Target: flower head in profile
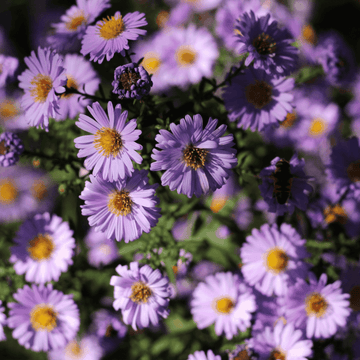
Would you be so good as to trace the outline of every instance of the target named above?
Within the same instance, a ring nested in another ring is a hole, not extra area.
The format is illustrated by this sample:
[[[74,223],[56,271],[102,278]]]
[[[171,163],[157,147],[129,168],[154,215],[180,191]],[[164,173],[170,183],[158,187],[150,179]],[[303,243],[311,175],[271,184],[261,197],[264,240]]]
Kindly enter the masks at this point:
[[[155,206],[160,202],[155,194],[155,189],[158,184],[150,185],[148,183],[147,170],[135,170],[132,176],[125,179],[112,182],[109,182],[101,178],[90,175],[90,182],[86,180],[85,187],[79,198],[85,201],[85,205],[81,205],[82,211],[82,215],[89,216],[89,225],[95,227],[95,231],[103,232],[108,239],[115,239],[120,242],[123,238],[126,243],[138,239],[143,232],[149,233],[152,227],[156,225],[160,214],[160,209]]]
[[[136,126],[136,119],[133,119],[126,123],[128,112],[123,111],[120,104],[116,105],[114,110],[113,103],[109,100],[107,108],[107,115],[98,102],[93,103],[92,106],[87,107],[93,118],[80,113],[79,120],[76,124],[78,127],[92,134],[78,137],[74,140],[76,148],[80,149],[77,157],[86,157],[84,164],[87,170],[93,170],[95,176],[100,174],[104,180],[113,181],[122,180],[127,176],[131,176],[134,170],[132,160],[139,164],[142,162],[142,157],[135,151],[143,149],[141,145],[135,142],[139,137],[141,130],[135,130]]]
[[[237,20],[235,28],[239,32],[237,38],[241,45],[239,48],[239,53],[244,54],[248,52],[249,54],[245,61],[245,65],[249,66],[253,60],[255,69],[261,69],[265,70],[267,74],[275,76],[285,76],[290,74],[296,67],[298,59],[298,49],[291,45],[293,41],[291,34],[286,28],[280,29],[276,21],[269,22],[270,14],[257,18],[252,10],[248,13],[242,14],[240,20]]]
[[[179,125],[170,124],[171,133],[166,130],[160,130],[160,134],[154,138],[158,142],[157,146],[161,151],[154,149],[151,157],[156,161],[151,164],[150,169],[152,171],[166,170],[161,179],[163,186],[168,185],[171,191],[177,189],[178,194],[186,194],[190,199],[194,194],[199,197],[203,194],[207,194],[210,190],[214,191],[224,185],[231,173],[230,169],[237,164],[236,150],[232,148],[233,144],[233,135],[229,135],[223,136],[226,130],[226,125],[222,125],[216,129],[218,120],[210,118],[205,128],[203,130],[203,120],[200,114],[196,114],[193,118],[188,115],[181,119]]]
[[[65,347],[68,342],[75,337],[80,325],[80,320],[78,307],[73,300],[71,295],[65,295],[61,292],[53,289],[52,284],[38,286],[33,284],[31,288],[27,285],[17,291],[13,296],[17,302],[8,303],[9,310],[8,327],[14,329],[12,335],[24,347],[33,351],[48,351]]]
[[[31,56],[24,59],[25,63],[30,68],[26,70],[18,77],[19,82],[19,87],[25,91],[21,102],[21,106],[30,125],[43,128],[48,132],[49,117],[54,118],[58,112],[59,108],[59,97],[55,94],[65,92],[66,78],[63,66],[63,60],[61,56],[54,51],[48,48],[44,48],[39,47],[37,56],[33,50]]]
[[[45,283],[53,280],[58,281],[62,272],[66,272],[69,265],[73,264],[72,257],[74,253],[75,243],[72,230],[70,230],[69,224],[56,215],[50,216],[49,212],[42,214],[37,214],[34,218],[26,220],[20,227],[14,241],[16,245],[10,248],[11,253],[10,262],[14,264],[14,269],[17,274],[25,274],[26,281],[38,283]]]
[[[15,134],[10,132],[4,132],[0,134],[0,166],[6,167],[13,165],[18,161],[20,156],[24,149],[23,143],[21,139]]]
[[[282,77],[278,78],[269,75],[262,69],[247,68],[246,70],[237,75],[231,80],[231,84],[226,87],[223,94],[226,109],[229,113],[228,117],[231,122],[237,121],[237,127],[245,129],[249,128],[253,131],[261,131],[267,125],[278,125],[278,123],[285,120],[288,113],[293,111],[292,102],[294,96],[290,93],[294,86],[294,79]]]
[[[115,310],[121,310],[124,323],[131,326],[135,330],[149,327],[150,323],[153,325],[158,325],[160,317],[165,318],[170,314],[168,308],[170,293],[169,281],[167,277],[163,277],[159,269],[154,270],[148,265],[139,266],[138,262],[131,262],[130,267],[119,265],[116,268],[116,272],[121,276],[111,276],[110,285],[114,286],[114,299],[113,306]]]
[[[89,26],[82,40],[81,54],[84,55],[90,54],[90,60],[101,64],[105,58],[109,62],[117,52],[118,53],[125,57],[125,50],[129,49],[128,40],[136,40],[141,35],[145,35],[147,31],[138,28],[147,25],[147,21],[145,19],[145,14],[137,11],[133,13],[128,13],[123,17],[118,10],[115,15],[104,19],[97,22],[95,26]]]
[[[220,272],[213,275],[207,276],[204,281],[198,284],[193,293],[193,298],[191,301],[191,312],[198,328],[203,329],[215,323],[215,332],[219,337],[224,333],[228,340],[232,339],[240,331],[244,331],[250,326],[251,314],[257,308],[254,295],[250,289],[237,274]]]

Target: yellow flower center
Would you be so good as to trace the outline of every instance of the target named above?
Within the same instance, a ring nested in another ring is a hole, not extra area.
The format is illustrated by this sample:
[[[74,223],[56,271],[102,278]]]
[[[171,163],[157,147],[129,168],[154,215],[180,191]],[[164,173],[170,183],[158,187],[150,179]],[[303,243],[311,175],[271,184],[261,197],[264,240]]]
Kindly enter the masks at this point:
[[[211,209],[214,213],[218,213],[225,205],[229,197],[227,196],[214,196],[211,203],[210,207]]]
[[[347,170],[347,174],[349,178],[352,182],[356,182],[360,181],[360,160],[356,160],[358,161],[353,162],[348,166]]]
[[[309,128],[309,135],[313,137],[317,137],[322,135],[325,131],[327,127],[327,125],[325,121],[321,118],[316,118],[312,120],[312,121]]]
[[[43,103],[46,101],[47,97],[53,86],[51,77],[47,75],[39,74],[38,74],[29,82],[34,86],[30,89],[30,93],[36,103],[37,102]]]
[[[69,342],[65,349],[65,353],[67,357],[74,359],[78,359],[83,357],[83,350],[80,346],[76,340],[71,340],[73,341]]]
[[[183,151],[183,161],[185,162],[186,166],[193,168],[195,171],[196,169],[204,167],[207,155],[209,151],[205,149],[197,148],[190,144]]]
[[[184,46],[180,46],[175,55],[176,60],[179,66],[189,66],[193,64],[195,62],[197,55],[196,51],[190,46],[188,45],[182,45]]]
[[[95,133],[94,147],[98,150],[99,153],[103,156],[109,157],[111,154],[115,158],[123,147],[121,135],[114,129],[103,127]]]
[[[45,330],[49,332],[53,330],[57,325],[57,312],[50,306],[45,304],[36,305],[31,311],[30,318],[31,324],[34,330],[38,331],[41,330]]]
[[[352,288],[350,291],[350,300],[349,298],[350,304],[350,308],[354,311],[360,311],[360,286],[358,285],[357,285],[353,287]]]
[[[289,258],[285,252],[281,249],[276,247],[268,251],[266,258],[266,263],[269,270],[276,273],[279,273],[285,270],[288,264]]]
[[[294,124],[297,118],[297,116],[295,110],[294,110],[290,113],[288,113],[284,121],[280,123],[280,126],[286,128],[291,128]]]
[[[143,66],[146,71],[150,74],[154,74],[159,68],[161,64],[160,58],[159,57],[156,53],[150,52],[149,52],[145,54],[144,57],[143,61],[141,62],[141,66]]]
[[[72,88],[73,89],[77,90],[79,86],[76,80],[70,75],[66,75],[67,77],[67,82],[66,87],[70,89]],[[68,94],[61,94],[60,98],[69,98],[75,94],[70,93]]]
[[[159,12],[156,18],[156,24],[157,24],[159,28],[163,28],[165,25],[169,17],[169,12],[164,10],[163,10]]]
[[[278,349],[274,349],[271,353],[269,359],[270,360],[286,360],[286,356],[282,351]]]
[[[49,234],[38,234],[35,238],[29,241],[29,246],[27,249],[31,258],[34,260],[39,261],[49,259],[55,247],[55,246],[51,237]]]
[[[304,41],[310,44],[315,45],[317,41],[316,33],[315,32],[313,28],[310,24],[306,24],[308,25],[304,25],[302,28],[301,34]]]
[[[0,120],[5,121],[6,121],[17,116],[20,112],[18,108],[15,106],[15,102],[7,99],[0,103]]]
[[[250,356],[249,355],[247,350],[245,349],[243,350],[241,350],[236,356],[231,359],[235,360],[251,360]]]
[[[348,217],[346,212],[343,207],[339,204],[333,205],[335,206],[330,205],[325,208],[324,211],[325,220],[328,224],[336,221],[343,225],[347,222]]]
[[[129,197],[129,193],[124,190],[118,191],[120,190],[116,190],[110,194],[109,193],[108,210],[116,216],[122,215],[120,216],[125,216],[131,213],[132,201],[130,195]]]
[[[260,55],[267,55],[272,54],[276,52],[276,42],[274,42],[274,40],[270,35],[266,34],[263,31],[263,33],[257,36],[253,41],[253,45],[257,51]]]
[[[14,183],[13,179],[5,178],[5,179],[0,181],[0,203],[7,205],[13,203],[16,199],[18,196],[18,191],[14,184]]]
[[[147,303],[148,299],[152,294],[151,290],[147,285],[140,281],[135,283],[131,286],[132,293],[130,297],[130,298],[133,302],[140,303]]]
[[[235,305],[231,299],[226,297],[225,297],[216,301],[216,305],[215,306],[217,311],[222,314],[227,314],[231,312]]]
[[[5,155],[9,152],[10,148],[10,146],[6,146],[5,144],[5,140],[2,140],[0,143],[0,155]]]
[[[312,293],[306,297],[305,302],[305,308],[307,315],[308,316],[312,316],[321,317],[325,314],[328,307],[328,303],[327,302],[322,295],[316,292]]]
[[[111,248],[110,246],[106,244],[103,244],[99,246],[98,249],[102,254],[106,255],[110,255],[111,253]]]
[[[253,105],[256,109],[261,109],[272,101],[272,86],[268,84],[264,81],[255,80],[255,84],[250,84],[246,87],[245,91],[245,95],[248,102]]]
[[[80,11],[79,13],[72,17],[71,17],[69,21],[65,23],[65,27],[70,31],[76,31],[82,24],[86,25],[87,21],[87,20],[84,15],[83,11]]]
[[[104,18],[103,19],[100,24],[97,25],[99,29],[101,37],[106,40],[109,40],[117,38],[125,29],[125,25],[122,19],[122,16],[115,18],[115,16],[111,16],[110,18],[108,15],[108,19]]]
[[[46,197],[48,193],[47,188],[43,180],[37,179],[37,181],[36,179],[31,187],[30,191],[32,195],[37,201],[41,201],[42,200]]]

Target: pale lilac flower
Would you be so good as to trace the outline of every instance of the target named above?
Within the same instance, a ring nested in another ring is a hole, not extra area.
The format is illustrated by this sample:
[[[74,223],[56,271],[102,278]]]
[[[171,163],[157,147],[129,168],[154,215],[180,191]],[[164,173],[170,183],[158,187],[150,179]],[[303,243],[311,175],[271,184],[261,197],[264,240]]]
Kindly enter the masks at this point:
[[[19,63],[18,59],[10,56],[6,56],[2,54],[0,54],[0,88],[5,86],[7,80],[12,78],[17,68]]]

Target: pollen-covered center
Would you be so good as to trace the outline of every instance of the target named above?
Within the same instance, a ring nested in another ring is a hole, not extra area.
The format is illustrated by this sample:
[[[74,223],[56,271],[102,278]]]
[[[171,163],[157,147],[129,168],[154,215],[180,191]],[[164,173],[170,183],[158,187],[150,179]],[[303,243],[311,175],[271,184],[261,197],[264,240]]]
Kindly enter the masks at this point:
[[[309,129],[309,135],[313,137],[317,137],[322,135],[325,131],[327,127],[327,125],[325,121],[321,118],[314,118],[311,123]]]
[[[301,34],[303,39],[308,43],[314,45],[316,44],[317,40],[316,34],[313,28],[310,24],[306,24],[308,25],[304,25],[302,28]]]
[[[27,250],[29,254],[32,259],[38,261],[45,260],[49,258],[53,252],[55,247],[54,243],[50,235],[46,233],[47,234],[39,234],[29,241],[29,245],[27,249]]]
[[[65,26],[67,30],[71,31],[75,31],[82,25],[86,25],[87,21],[87,20],[82,11],[79,12],[79,13],[71,17],[70,20],[65,23]]]
[[[331,205],[327,206],[324,210],[324,215],[326,223],[338,222],[343,225],[347,222],[348,216],[346,212],[343,207],[339,204],[335,204],[337,205]]]
[[[125,216],[131,213],[132,203],[133,203],[130,196],[129,197],[129,192],[128,192],[124,190],[118,191],[120,190],[115,191],[109,195],[108,207],[109,211],[115,215],[116,216]]]
[[[0,155],[5,155],[9,152],[10,148],[10,146],[6,146],[6,144],[5,140],[1,140],[3,141],[0,141]]]
[[[135,72],[129,72],[122,73],[119,80],[122,87],[123,88],[126,90],[130,90],[132,85],[136,85],[138,80],[141,78],[139,74]]]
[[[196,51],[190,46],[186,45],[182,45],[184,46],[180,46],[178,50],[176,51],[175,58],[179,66],[189,66],[193,64],[196,61],[197,55]]]
[[[37,331],[41,330],[45,330],[49,332],[53,330],[57,325],[57,312],[50,306],[45,304],[36,305],[31,311],[30,316],[30,321],[33,329]]]
[[[307,315],[308,316],[312,316],[321,317],[325,314],[328,307],[328,303],[325,299],[320,293],[314,292],[313,292],[306,297],[305,302],[305,308]]]
[[[66,356],[72,359],[78,359],[83,357],[83,350],[80,346],[76,340],[71,340],[73,341],[69,342],[65,349],[65,352]]]
[[[287,254],[281,249],[276,247],[268,251],[266,258],[266,264],[269,270],[270,270],[276,273],[279,273],[285,270],[286,270],[288,264],[289,258]]]
[[[107,244],[102,244],[98,247],[98,251],[102,253],[104,255],[110,255],[111,253],[111,247]]]
[[[350,308],[354,311],[360,311],[360,286],[358,285],[355,286],[354,285],[350,291],[350,298],[349,300],[350,304]]]
[[[15,106],[15,102],[7,99],[0,103],[0,120],[6,121],[16,116],[20,113],[19,109]]]
[[[161,61],[159,56],[158,55],[158,54],[150,52],[151,53],[147,53],[144,55],[144,59],[141,63],[141,67],[142,65],[146,71],[150,74],[154,74],[159,68],[161,64]]]
[[[140,303],[147,303],[148,299],[152,294],[152,292],[150,288],[144,283],[141,281],[137,281],[139,282],[134,283],[131,287],[132,292],[130,298],[133,302]]]
[[[37,102],[43,103],[46,101],[47,97],[53,86],[52,80],[50,76],[48,75],[38,74],[29,82],[34,86],[30,89],[30,93],[36,103]]]
[[[32,195],[37,201],[41,201],[42,200],[46,197],[48,193],[47,188],[44,181],[40,179],[36,180],[35,180],[31,187],[30,191]]]
[[[274,349],[274,351],[273,349],[268,360],[286,360],[286,356],[282,351],[278,349]]]
[[[235,305],[231,299],[226,297],[225,297],[216,301],[216,306],[215,304],[216,309],[219,313],[226,314],[230,313],[234,307]]]
[[[260,55],[267,55],[274,54],[276,51],[276,43],[273,38],[270,35],[263,33],[257,36],[253,41],[253,45],[257,51]]]
[[[227,196],[214,196],[211,203],[210,208],[214,213],[218,213],[225,205],[229,197]]]
[[[121,135],[114,129],[103,127],[95,133],[94,138],[94,146],[102,156],[109,157],[111,154],[115,158],[123,147]]]
[[[193,168],[195,171],[196,169],[204,167],[208,152],[210,152],[208,150],[194,147],[191,143],[183,151],[183,161],[185,162],[186,166]]]
[[[356,160],[358,161],[353,162],[348,166],[347,170],[347,174],[349,178],[352,182],[359,182],[360,180],[360,160]]]
[[[251,359],[249,355],[247,350],[245,349],[244,349],[240,351],[236,356],[231,359],[235,360],[251,360]]]
[[[101,37],[106,40],[109,40],[117,38],[120,34],[124,32],[125,28],[125,25],[123,21],[122,16],[115,18],[115,16],[111,16],[110,18],[108,15],[108,19],[104,18],[103,19],[100,24],[97,25],[99,29]]]
[[[70,75],[66,75],[67,77],[67,81],[66,86],[68,89],[72,89],[77,90],[79,86],[76,80]],[[75,94],[71,93],[65,94],[65,93],[60,95],[61,98],[69,98]]]
[[[297,115],[294,109],[292,112],[287,114],[285,119],[284,121],[280,123],[280,126],[284,128],[291,128],[294,124],[297,118]]]
[[[264,81],[255,80],[255,83],[247,85],[245,90],[245,94],[247,101],[251,104],[257,109],[262,109],[262,108],[270,103],[272,99],[272,86],[267,83]]]
[[[18,195],[18,191],[14,184],[13,180],[8,178],[4,178],[6,179],[0,181],[0,203],[3,204],[7,205],[12,203],[17,199]]]

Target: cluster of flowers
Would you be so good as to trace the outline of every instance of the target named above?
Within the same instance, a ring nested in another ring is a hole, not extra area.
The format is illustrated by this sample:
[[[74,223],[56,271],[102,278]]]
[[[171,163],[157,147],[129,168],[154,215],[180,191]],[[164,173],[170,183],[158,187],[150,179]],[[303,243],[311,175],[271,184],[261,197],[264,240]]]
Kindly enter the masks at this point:
[[[119,11],[91,25],[102,12],[110,8],[109,0],[78,0],[54,27],[55,33],[48,37],[49,48],[40,48],[24,60],[28,68],[17,78],[23,92],[20,111],[17,103],[5,97],[0,106],[0,119],[6,130],[20,130],[32,125],[49,131],[49,117],[59,121],[79,116],[76,126],[89,134],[73,139],[87,172],[92,171],[79,198],[85,202],[81,207],[81,214],[87,217],[91,229],[85,241],[89,248],[89,263],[97,267],[111,263],[119,257],[115,240],[127,243],[138,239],[157,225],[161,215],[156,190],[160,184],[149,184],[149,170],[139,169],[143,161],[137,118],[128,120],[127,99],[147,101],[149,93],[163,93],[174,86],[184,89],[206,77],[210,77],[219,52],[213,36],[205,27],[197,29],[193,23],[181,29],[175,26],[189,19],[192,12],[201,12],[217,8],[215,30],[227,48],[240,56],[239,66],[226,75],[222,96],[229,122],[238,122],[236,127],[260,132],[264,139],[281,147],[290,145],[318,160],[326,171],[321,175],[313,174],[323,188],[319,198],[308,199],[313,187],[307,183],[313,178],[305,174],[305,160],[295,153],[289,161],[276,156],[258,175],[262,182],[259,188],[266,205],[258,203],[258,208],[280,216],[293,213],[297,208],[307,213],[313,227],[327,227],[334,222],[340,223],[349,237],[359,236],[360,182],[360,131],[345,142],[334,134],[340,118],[340,109],[325,93],[329,86],[354,86],[355,99],[348,103],[346,110],[351,116],[360,119],[360,110],[357,105],[360,81],[353,82],[354,55],[337,33],[327,33],[318,39],[308,22],[309,14],[292,14],[282,5],[275,3],[267,10],[258,0],[236,1],[179,2],[161,21],[162,30],[146,43],[138,41],[134,47],[136,62],[131,62],[130,43],[146,33],[141,27],[147,25],[144,13],[134,12],[122,16]],[[358,300],[351,292],[357,285],[345,280],[353,269],[343,269],[342,279],[329,284],[325,272],[317,279],[306,259],[310,256],[305,247],[306,241],[289,223],[265,225],[253,230],[239,250],[240,271],[226,272],[216,267],[199,276],[200,269],[194,270],[198,281],[186,288],[185,278],[193,256],[182,249],[179,260],[173,270],[177,277],[175,290],[161,270],[134,261],[127,265],[118,265],[109,283],[114,289],[113,308],[122,315],[103,309],[95,313],[91,335],[76,339],[80,326],[79,310],[72,296],[53,289],[52,281],[57,282],[73,263],[76,242],[69,224],[57,215],[49,213],[51,206],[38,204],[49,191],[45,185],[34,186],[32,199],[28,183],[16,180],[17,172],[26,171],[16,164],[25,148],[17,133],[4,131],[0,138],[0,197],[1,221],[24,220],[14,238],[9,261],[18,275],[25,275],[26,285],[13,294],[14,302],[8,302],[9,316],[4,316],[5,307],[0,307],[0,340],[5,340],[3,325],[13,329],[12,335],[23,346],[34,351],[49,351],[49,360],[72,357],[99,360],[106,350],[117,347],[108,337],[114,332],[117,340],[125,337],[128,324],[135,330],[158,326],[161,319],[169,317],[169,300],[181,295],[181,287],[190,299],[189,306],[193,320],[200,330],[214,324],[216,336],[224,335],[228,340],[252,327],[252,336],[227,355],[229,359],[304,360],[312,356],[313,341],[332,337],[345,329],[350,318],[354,328],[359,327],[359,319],[352,316]],[[237,189],[232,169],[238,165],[233,134],[225,135],[227,126],[210,117],[204,127],[202,115],[184,116],[178,124],[170,123],[170,131],[161,128],[155,138],[157,148],[152,149],[150,172],[165,171],[161,176],[161,185],[190,198],[213,194],[211,210],[217,214]],[[101,82],[90,61],[101,63],[110,60],[118,53],[130,63],[115,68],[112,91],[122,104],[107,100],[107,112],[94,98]],[[295,79],[289,76],[299,69],[300,62],[313,62],[322,67],[325,77],[314,85],[295,86]],[[1,61],[0,87],[4,87],[18,67],[18,59],[2,56]],[[235,221],[240,229],[247,229],[252,220],[244,215],[252,206],[243,202],[234,212]],[[209,349],[189,355],[188,360],[221,360]],[[226,239],[230,230],[224,227],[216,236]],[[12,125],[8,126],[8,118],[16,118]],[[295,40],[299,42],[300,51],[292,44]],[[13,210],[18,206],[25,211]]]

